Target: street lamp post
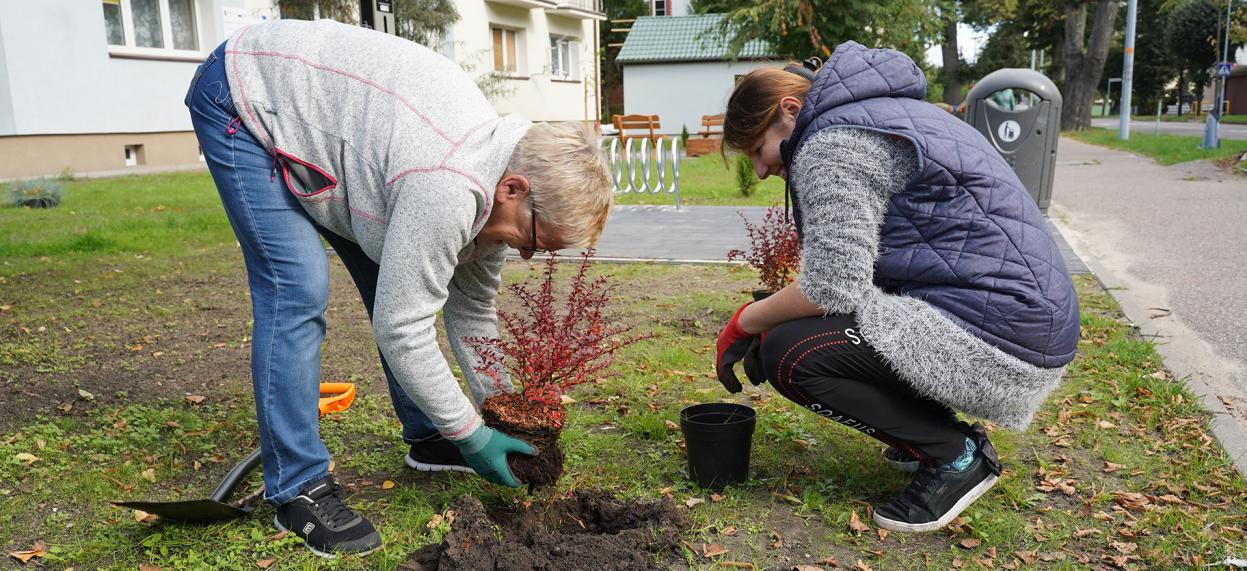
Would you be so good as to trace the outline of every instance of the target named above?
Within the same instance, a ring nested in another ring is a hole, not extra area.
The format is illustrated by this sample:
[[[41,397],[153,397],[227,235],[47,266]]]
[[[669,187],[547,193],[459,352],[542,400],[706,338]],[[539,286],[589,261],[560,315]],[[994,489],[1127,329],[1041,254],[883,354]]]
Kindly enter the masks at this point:
[[[1123,71],[1121,93],[1121,105],[1119,125],[1119,140],[1128,140],[1131,114],[1131,102],[1136,22],[1137,0],[1128,0],[1127,7],[1127,18],[1124,51]]]
[[[1206,119],[1204,136],[1200,148],[1207,149],[1220,148],[1219,131],[1219,124],[1224,106],[1227,77],[1221,76],[1219,71],[1219,88],[1214,104],[1214,108],[1208,115]],[[1220,63],[1229,63],[1229,32],[1231,25],[1231,10],[1233,0],[1227,0],[1227,5],[1225,25],[1225,32],[1223,42],[1223,56]]]

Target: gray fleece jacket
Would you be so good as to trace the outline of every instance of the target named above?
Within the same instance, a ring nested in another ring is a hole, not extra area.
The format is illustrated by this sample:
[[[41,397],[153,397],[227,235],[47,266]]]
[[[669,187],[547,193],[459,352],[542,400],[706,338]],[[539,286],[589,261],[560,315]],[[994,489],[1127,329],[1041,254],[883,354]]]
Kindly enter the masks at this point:
[[[380,266],[373,319],[375,339],[402,387],[447,438],[463,439],[482,423],[479,414],[458,385],[438,347],[434,325],[438,310],[443,311],[450,345],[478,402],[496,389],[472,372],[477,357],[460,343],[464,336],[497,337],[495,301],[506,249],[501,245],[475,245],[473,240],[490,215],[493,189],[506,168],[516,145],[532,124],[518,116],[498,117],[471,79],[454,63],[427,48],[393,36],[325,20],[314,22],[281,20],[245,27],[228,40],[224,64],[239,120],[274,156],[274,176],[283,176],[289,189],[318,224],[356,243]]]
[[[803,294],[829,313],[855,314],[863,335],[901,377],[920,394],[951,407],[1014,428],[1024,428],[1063,375],[1064,367],[1042,368],[1013,357],[960,327],[930,304],[913,297],[886,293],[873,283],[875,263],[879,255],[880,232],[891,195],[904,189],[918,171],[917,152],[909,142],[874,131],[852,127],[820,130],[802,145],[795,155],[791,175],[800,192],[797,197],[803,216],[802,266],[798,282]]]

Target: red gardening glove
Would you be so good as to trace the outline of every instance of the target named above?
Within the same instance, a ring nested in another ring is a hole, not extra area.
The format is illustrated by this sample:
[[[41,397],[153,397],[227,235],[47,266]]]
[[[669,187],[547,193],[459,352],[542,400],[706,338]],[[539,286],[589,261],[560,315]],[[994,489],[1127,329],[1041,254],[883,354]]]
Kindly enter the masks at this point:
[[[716,376],[723,386],[731,393],[741,392],[742,387],[733,370],[733,365],[743,359],[748,352],[751,345],[757,341],[757,336],[746,332],[739,326],[739,316],[750,303],[746,303],[737,310],[721,332],[716,343]]]

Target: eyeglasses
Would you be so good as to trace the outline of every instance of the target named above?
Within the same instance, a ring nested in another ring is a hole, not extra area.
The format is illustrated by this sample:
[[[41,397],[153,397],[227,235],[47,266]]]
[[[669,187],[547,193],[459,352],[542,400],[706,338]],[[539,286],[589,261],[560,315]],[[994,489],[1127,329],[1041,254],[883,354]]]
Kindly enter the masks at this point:
[[[551,251],[547,249],[539,249],[537,246],[537,233],[536,212],[533,200],[530,196],[529,200],[531,227],[531,247],[527,248],[520,248],[520,250],[533,253],[534,254],[547,254]]]

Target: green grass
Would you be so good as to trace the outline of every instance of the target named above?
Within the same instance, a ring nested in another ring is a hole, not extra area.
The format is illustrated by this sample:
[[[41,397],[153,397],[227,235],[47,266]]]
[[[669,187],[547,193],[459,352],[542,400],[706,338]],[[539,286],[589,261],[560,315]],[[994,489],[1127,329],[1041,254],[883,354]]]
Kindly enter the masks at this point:
[[[616,377],[578,388],[563,438],[568,470],[557,491],[604,488],[629,499],[707,500],[687,510],[693,524],[684,537],[688,544],[719,543],[730,550],[722,559],[779,569],[832,556],[846,569],[860,560],[876,569],[975,568],[1197,567],[1242,554],[1247,541],[1247,485],[1207,430],[1210,418],[1179,380],[1170,379],[1151,343],[1136,336],[1107,294],[1092,279],[1077,279],[1083,316],[1079,355],[1028,431],[991,431],[1007,471],[995,489],[968,509],[952,529],[924,535],[852,531],[847,524],[854,514],[869,524],[869,507],[898,493],[907,479],[879,461],[879,443],[793,405],[764,385],[728,396],[712,377],[713,335],[752,286],[755,277],[738,267],[602,264],[593,271],[611,274],[618,287],[617,319],[655,337],[625,350],[614,367]],[[388,546],[375,556],[327,562],[311,556],[293,537],[275,538],[269,506],[244,519],[205,527],[142,522],[109,500],[195,498],[207,494],[230,465],[258,444],[246,374],[248,304],[239,255],[223,218],[210,222],[216,198],[206,178],[179,175],[75,183],[72,208],[0,212],[11,248],[20,253],[25,240],[49,249],[8,259],[0,289],[0,382],[32,392],[19,417],[0,428],[0,542],[7,553],[45,541],[51,552],[40,561],[49,568],[134,569],[145,563],[167,569],[243,569],[272,558],[279,569],[395,569],[413,551],[441,539],[446,527],[425,525],[460,495],[473,494],[493,508],[529,498],[525,492],[499,489],[469,475],[413,473],[402,465],[403,445],[380,376],[362,310],[347,315],[334,299],[359,305],[350,282],[337,281],[331,300],[325,367],[365,388],[352,409],[324,419],[321,432],[355,505],[377,524]],[[684,405],[717,400],[748,403],[759,411],[749,482],[728,488],[717,501],[687,481],[680,433],[669,428]],[[153,355],[126,348],[137,341],[170,352],[164,358],[193,362],[200,356],[157,340],[206,316],[205,352],[233,351],[229,376],[200,378],[179,370],[131,379],[122,391],[75,400],[71,412],[37,404],[32,388],[73,390],[84,379],[130,379],[135,364]],[[92,227],[111,240],[110,247],[84,251],[55,244],[73,240],[64,227]],[[505,283],[535,275],[531,264],[513,262],[504,270]],[[165,224],[160,217],[170,209],[206,225]],[[687,568],[715,569],[715,562],[685,550]],[[216,390],[201,406],[183,400],[182,391]],[[10,227],[34,214],[40,233],[22,233]],[[172,396],[155,391],[160,383],[181,383]],[[136,231],[111,222],[129,217]],[[230,347],[214,348],[216,330]]]
[[[1247,150],[1247,140],[1222,139],[1222,148],[1209,150],[1199,149],[1201,137],[1132,132],[1128,141],[1121,141],[1116,130],[1097,128],[1091,128],[1083,131],[1065,131],[1062,135],[1087,143],[1129,152],[1152,158],[1162,165],[1170,165],[1197,160],[1220,159],[1237,155]]]
[[[775,176],[759,182],[757,189],[752,196],[746,197],[741,194],[735,181],[734,174],[717,153],[683,160],[680,166],[679,188],[682,205],[750,206],[767,206],[783,202],[784,182]],[[664,193],[616,194],[616,204],[675,205],[674,194]],[[734,169],[735,162],[734,158],[728,162]],[[657,182],[656,174],[650,181]],[[670,178],[670,166],[666,170]]]
[[[1162,122],[1193,122],[1202,123],[1206,120],[1204,115],[1195,116],[1188,113],[1180,117],[1175,115],[1162,115],[1160,118]],[[1237,115],[1227,115],[1222,117],[1221,122],[1231,124],[1247,124],[1247,114],[1239,114]],[[1135,115],[1131,117],[1133,121],[1156,121],[1156,115]],[[1105,118],[1117,119],[1119,115],[1110,115]]]
[[[48,209],[0,208],[0,277],[31,270],[50,259],[68,261],[96,258],[112,261],[140,255],[156,259],[171,259],[188,251],[235,242],[209,173],[197,172],[82,180],[66,183],[60,206]]]

